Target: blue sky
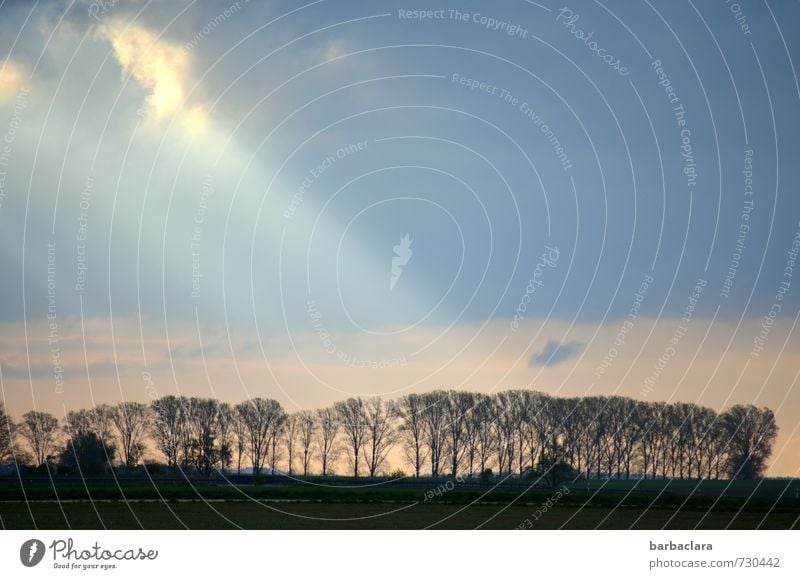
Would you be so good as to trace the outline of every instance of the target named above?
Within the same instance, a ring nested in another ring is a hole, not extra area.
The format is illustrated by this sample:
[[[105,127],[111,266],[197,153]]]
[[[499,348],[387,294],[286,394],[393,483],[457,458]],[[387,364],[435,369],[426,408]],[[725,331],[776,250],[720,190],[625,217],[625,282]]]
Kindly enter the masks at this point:
[[[55,320],[73,403],[86,403],[93,375],[103,396],[142,396],[141,371],[159,375],[162,392],[192,388],[219,391],[236,400],[257,391],[310,407],[349,392],[382,394],[445,385],[493,389],[516,385],[574,394],[598,391],[637,394],[685,313],[699,278],[705,282],[692,304],[692,335],[676,355],[674,383],[661,393],[719,406],[742,401],[791,406],[798,290],[784,271],[799,224],[797,43],[790,26],[800,10],[796,3],[741,4],[738,16],[727,2],[510,2],[408,5],[391,2],[205,2],[201,4],[121,2],[101,13],[90,3],[7,3],[0,7],[0,131],[11,137],[0,205],[2,367],[9,401],[35,398],[54,407],[52,357],[46,343],[48,318],[48,243],[54,243]],[[636,309],[637,340],[627,342],[613,379],[590,385],[647,277],[653,279]],[[742,369],[728,359],[745,360],[783,281],[790,281],[768,341],[774,364]],[[391,290],[393,248],[409,234],[411,255]],[[342,361],[405,361],[400,367],[362,371]],[[793,445],[797,416],[787,415],[781,434]],[[435,10],[422,21],[400,11]],[[555,247],[559,258],[542,266],[542,255]],[[696,368],[701,348],[708,371]],[[752,164],[752,183],[742,171]]]

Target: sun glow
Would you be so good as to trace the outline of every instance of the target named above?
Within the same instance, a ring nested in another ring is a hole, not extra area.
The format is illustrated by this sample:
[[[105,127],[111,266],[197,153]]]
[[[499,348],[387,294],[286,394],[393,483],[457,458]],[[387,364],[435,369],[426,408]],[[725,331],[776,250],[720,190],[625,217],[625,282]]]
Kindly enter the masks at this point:
[[[178,45],[167,42],[141,26],[114,21],[100,25],[97,33],[99,37],[111,43],[117,60],[122,67],[123,77],[129,75],[150,92],[146,100],[146,122],[150,127],[157,126],[163,121],[184,111],[186,95],[186,87],[189,83],[189,57]],[[194,107],[187,112],[186,127],[194,131],[201,130],[205,125],[205,115],[200,107]]]
[[[8,99],[18,92],[24,83],[25,73],[22,67],[17,63],[8,59],[0,65],[0,101]]]

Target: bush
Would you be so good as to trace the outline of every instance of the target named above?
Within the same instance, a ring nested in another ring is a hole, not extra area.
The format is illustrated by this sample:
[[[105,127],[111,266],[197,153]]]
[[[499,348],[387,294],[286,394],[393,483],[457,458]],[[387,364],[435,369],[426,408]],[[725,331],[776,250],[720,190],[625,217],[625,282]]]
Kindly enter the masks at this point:
[[[109,466],[109,462],[114,460],[115,448],[101,440],[93,433],[76,436],[69,440],[60,455],[59,461],[64,473],[79,472],[85,475],[92,475],[103,474]]]
[[[494,477],[492,469],[486,469],[480,473],[480,480],[483,482],[488,482]]]
[[[154,476],[163,476],[169,472],[169,468],[165,465],[161,463],[155,462],[144,463],[144,468],[149,475]]]
[[[556,488],[561,482],[576,479],[576,472],[571,465],[564,462],[554,455],[543,455],[539,463],[539,470],[544,478],[550,486]]]
[[[399,479],[404,478],[407,476],[405,472],[401,469],[397,469],[389,473],[388,477],[391,479]]]

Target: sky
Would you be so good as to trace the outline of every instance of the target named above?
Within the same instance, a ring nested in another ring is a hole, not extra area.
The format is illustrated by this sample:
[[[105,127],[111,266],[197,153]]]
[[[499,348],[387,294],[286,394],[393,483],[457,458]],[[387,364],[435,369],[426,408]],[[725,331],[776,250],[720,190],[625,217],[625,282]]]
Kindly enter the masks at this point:
[[[394,397],[443,387],[488,392],[524,387],[560,396],[619,394],[640,399],[696,402],[720,410],[739,403],[773,408],[780,429],[769,475],[794,477],[800,470],[800,422],[797,253],[800,249],[798,40],[789,25],[800,17],[797,3],[669,2],[454,2],[449,4],[377,2],[39,2],[0,4],[0,382],[6,406],[14,417],[33,407],[63,416],[69,409],[180,393],[236,401],[258,396],[275,398],[289,410],[321,407],[350,395]]]

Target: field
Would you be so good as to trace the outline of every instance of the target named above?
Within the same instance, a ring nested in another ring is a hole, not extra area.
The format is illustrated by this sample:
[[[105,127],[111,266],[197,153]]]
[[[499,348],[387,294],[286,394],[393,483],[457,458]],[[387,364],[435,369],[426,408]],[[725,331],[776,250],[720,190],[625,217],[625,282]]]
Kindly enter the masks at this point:
[[[592,480],[587,483],[532,488],[522,483],[500,484],[441,480],[329,479],[292,480],[266,477],[255,484],[251,477],[237,477],[228,481],[98,477],[85,480],[43,477],[29,478],[3,477],[0,481],[0,529],[237,529],[516,529],[629,529],[791,529],[800,528],[800,480],[736,481],[650,481]]]

